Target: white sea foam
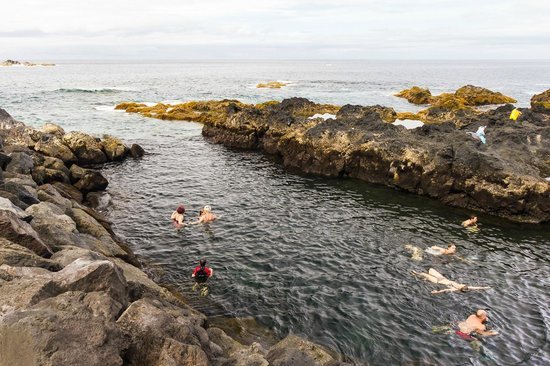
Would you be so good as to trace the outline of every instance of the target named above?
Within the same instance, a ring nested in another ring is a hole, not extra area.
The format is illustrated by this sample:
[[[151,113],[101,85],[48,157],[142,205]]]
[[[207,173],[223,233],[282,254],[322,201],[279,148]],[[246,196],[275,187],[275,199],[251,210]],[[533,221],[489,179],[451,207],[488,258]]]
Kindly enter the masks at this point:
[[[404,119],[405,120],[397,120],[392,124],[396,125],[400,125],[403,126],[408,129],[412,129],[420,127],[424,125],[424,123],[420,121]]]
[[[101,106],[95,106],[94,109],[100,111],[116,111],[115,106],[103,105],[99,105]]]
[[[180,100],[164,100],[159,103],[171,105],[175,105],[185,103],[184,101]]]
[[[316,114],[308,118],[309,119],[322,118],[324,120],[331,119],[335,119],[336,117],[336,115],[328,113],[324,113],[326,114]]]

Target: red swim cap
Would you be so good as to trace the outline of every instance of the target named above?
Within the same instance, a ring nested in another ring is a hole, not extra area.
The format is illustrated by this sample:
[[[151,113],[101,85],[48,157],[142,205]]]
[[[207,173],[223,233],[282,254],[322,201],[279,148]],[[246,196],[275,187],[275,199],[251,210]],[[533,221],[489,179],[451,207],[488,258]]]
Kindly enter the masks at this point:
[[[182,205],[180,205],[177,209],[176,211],[180,214],[186,213],[185,212],[185,207]]]

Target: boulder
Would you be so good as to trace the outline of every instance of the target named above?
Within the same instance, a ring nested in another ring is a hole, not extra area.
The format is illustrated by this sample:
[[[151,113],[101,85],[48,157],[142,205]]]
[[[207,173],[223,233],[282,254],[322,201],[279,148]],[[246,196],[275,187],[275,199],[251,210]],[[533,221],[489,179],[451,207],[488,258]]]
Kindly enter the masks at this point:
[[[50,184],[45,184],[38,187],[37,191],[38,199],[42,202],[49,202],[59,207],[68,208],[72,207],[72,201],[69,199],[61,195],[57,189]]]
[[[120,309],[120,305],[107,294],[102,292],[94,292],[86,293],[77,291],[64,293],[54,297],[49,298],[20,311],[10,313],[0,318],[0,343],[2,347],[2,361],[4,365],[17,366],[35,365],[50,366],[69,366],[124,365],[121,355],[128,346],[126,339],[111,320]]]
[[[99,171],[88,169],[83,169],[74,165],[71,168],[71,180],[76,181],[73,186],[84,193],[95,191],[100,191],[106,189],[108,185],[108,181]]]
[[[56,249],[64,245],[75,245],[78,241],[77,231],[75,222],[68,216],[64,214],[62,209],[49,202],[39,202],[41,203],[29,206],[26,210],[27,213],[33,216],[31,223],[32,228],[41,235],[39,236]]]
[[[319,366],[338,365],[337,361],[322,347],[294,335],[289,335],[270,349],[268,354],[266,357],[269,362],[269,365],[276,366]]]
[[[35,167],[32,173],[33,179],[39,184],[43,184],[55,182],[57,181],[67,183],[71,182],[67,174],[64,170],[50,169],[43,166],[39,166]]]
[[[255,343],[250,346],[243,345],[227,335],[223,330],[215,327],[210,327],[207,331],[212,344],[211,349],[215,349],[217,353],[221,353],[225,359],[227,359],[228,364],[239,366],[255,365],[260,366],[267,366],[271,364],[265,359],[265,350],[259,344]]]
[[[10,154],[11,159],[10,163],[6,167],[6,171],[11,172],[25,174],[30,174],[34,167],[34,162],[32,158],[28,155],[20,152]]]
[[[64,197],[73,200],[79,203],[82,203],[83,199],[83,195],[82,194],[78,189],[71,185],[66,183],[59,182],[55,182],[51,185]]]
[[[109,294],[109,297],[119,303],[118,309],[126,308],[128,303],[127,284],[121,270],[113,263],[107,260],[94,260],[79,258],[52,275],[55,284],[64,292],[71,291],[94,292],[103,292]],[[114,321],[117,314],[113,313],[111,320]]]
[[[53,123],[45,123],[42,127],[41,131],[46,134],[50,134],[59,136],[63,136],[65,133],[64,129],[58,125]]]
[[[29,205],[21,201],[16,194],[0,189],[0,197],[8,199],[11,202],[17,207],[21,208],[21,209],[25,210]],[[4,183],[0,182],[0,187],[2,187]]]
[[[32,192],[32,187],[23,185],[16,181],[12,181],[12,178],[8,179],[4,178],[3,190],[7,192],[11,193],[19,200],[24,203],[28,205],[39,203],[39,200],[37,199],[37,195]]]
[[[5,145],[10,145],[21,146],[27,148],[34,148],[36,143],[32,138],[34,130],[32,128],[21,125],[22,126],[15,127],[8,129],[4,130],[0,129],[0,137],[3,141]]]
[[[495,92],[488,89],[476,86],[471,85],[467,85],[457,89],[454,93],[456,97],[461,98],[465,101],[467,106],[476,106],[489,105],[500,104],[515,103],[518,101],[513,98],[506,96],[499,92]]]
[[[69,208],[65,211],[74,221],[76,223],[77,229],[81,234],[87,234],[97,239],[98,240],[86,240],[89,247],[109,257],[125,257],[127,253],[115,243],[109,232],[96,220],[82,209],[78,208]]]
[[[533,111],[543,113],[550,113],[550,89],[547,90],[539,94],[535,95],[531,98],[531,107]]]
[[[64,135],[63,140],[65,143],[72,151],[77,158],[80,165],[90,165],[103,163],[107,161],[107,158],[102,149],[102,144],[96,138],[80,132],[71,132]]]
[[[61,160],[66,164],[69,165],[77,162],[77,158],[70,148],[66,145],[61,137],[49,135],[45,135],[40,141],[38,141],[34,147],[35,150],[49,156],[57,158]]]
[[[0,153],[0,170],[6,170],[7,165],[10,163],[11,159],[11,157],[1,152]]]
[[[145,152],[143,148],[140,145],[136,144],[132,144],[131,148],[130,149],[130,153],[133,158],[142,158]]]
[[[32,251],[24,247],[4,238],[0,238],[0,265],[3,264],[16,267],[38,267],[46,269],[50,271],[57,271],[61,269],[60,265],[53,260],[44,258],[39,256]]]
[[[200,346],[192,345],[187,345],[170,338],[164,340],[157,362],[153,365],[158,366],[172,365],[185,366],[209,366],[210,364],[207,356]]]
[[[17,215],[10,211],[0,210],[0,237],[2,237],[26,248],[43,257],[49,258],[53,253],[51,247],[42,241],[38,234],[31,225],[19,219]]]
[[[413,86],[412,88],[403,90],[394,95],[401,98],[405,98],[410,103],[419,105],[422,104],[430,104],[432,96],[430,90],[426,88],[422,88],[417,86]]]
[[[17,206],[12,203],[9,199],[2,197],[0,197],[0,210],[2,210],[9,211],[13,213],[20,219],[26,222],[29,222],[32,218],[32,216],[27,214],[24,210]]]
[[[24,126],[25,125],[21,122],[16,121],[9,113],[4,110],[4,109],[0,108],[0,130],[5,129],[12,129],[12,128]]]
[[[179,353],[186,363],[193,359],[201,361],[205,359],[204,349],[208,349],[209,343],[208,336],[202,326],[205,320],[204,316],[199,314],[188,308],[179,308],[173,305],[156,300],[148,299],[141,299],[132,303],[118,319],[117,324],[132,340],[130,348],[127,350],[125,358],[129,365],[165,365],[161,361],[166,350],[165,342],[173,340],[182,344],[173,352],[169,352],[169,358],[176,358]],[[195,346],[190,349],[182,345]],[[199,353],[198,348],[203,348]]]
[[[120,140],[114,137],[108,135],[103,137],[102,144],[103,150],[110,161],[119,161],[123,159],[128,154],[129,150]]]

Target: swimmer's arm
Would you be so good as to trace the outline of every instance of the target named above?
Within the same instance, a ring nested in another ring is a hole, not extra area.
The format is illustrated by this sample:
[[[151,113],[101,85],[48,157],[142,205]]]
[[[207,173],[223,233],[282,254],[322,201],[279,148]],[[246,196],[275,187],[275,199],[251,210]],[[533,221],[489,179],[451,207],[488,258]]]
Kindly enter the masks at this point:
[[[468,290],[482,290],[491,289],[491,287],[480,287],[472,286],[468,286]]]
[[[481,335],[484,336],[489,336],[498,335],[499,333],[498,331],[492,330],[476,330],[476,333]]]
[[[211,273],[209,274],[211,275],[207,277],[212,277],[214,272],[213,269],[210,269]]]
[[[431,291],[431,294],[436,294],[448,292],[454,292],[459,290],[455,288],[446,288],[448,289],[436,290]]]

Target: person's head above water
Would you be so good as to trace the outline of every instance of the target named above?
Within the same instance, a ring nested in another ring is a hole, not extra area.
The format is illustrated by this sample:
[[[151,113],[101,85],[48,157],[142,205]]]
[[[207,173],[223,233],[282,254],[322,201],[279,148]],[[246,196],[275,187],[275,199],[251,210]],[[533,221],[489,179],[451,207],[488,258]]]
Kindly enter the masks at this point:
[[[176,210],[178,212],[176,213],[183,214],[185,213],[185,209],[184,205],[179,205],[181,206],[178,206]]]
[[[450,254],[455,253],[456,251],[456,246],[454,244],[450,244],[447,249],[447,253]]]
[[[484,322],[488,319],[486,311],[481,309],[476,312],[476,316],[482,321],[480,322]]]
[[[212,209],[210,205],[206,205],[205,207],[204,205],[203,212],[207,213],[205,212],[211,212]]]
[[[206,259],[202,259],[199,261],[199,265],[202,267],[205,267],[207,263],[207,260]]]

